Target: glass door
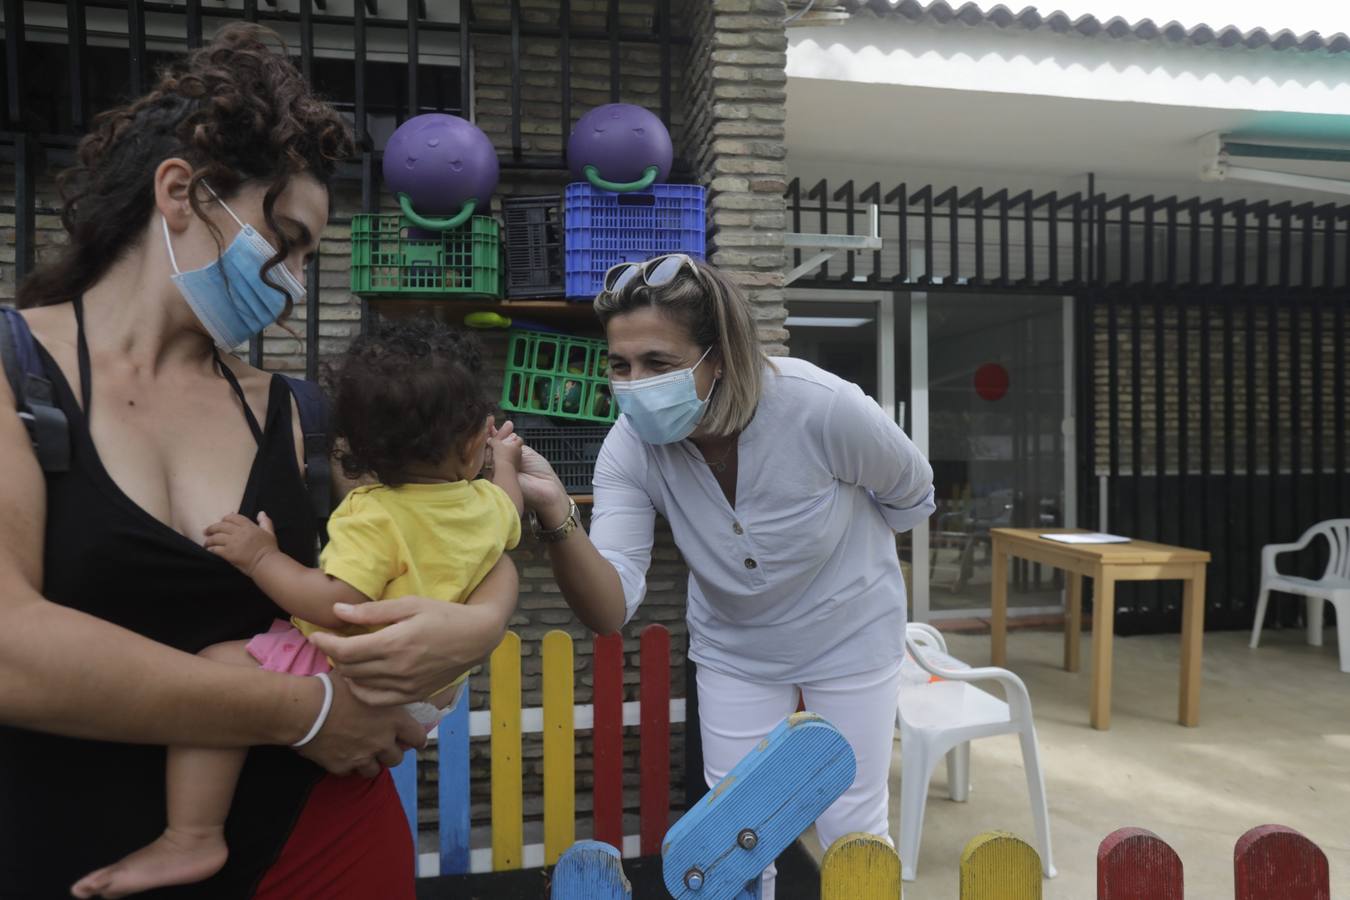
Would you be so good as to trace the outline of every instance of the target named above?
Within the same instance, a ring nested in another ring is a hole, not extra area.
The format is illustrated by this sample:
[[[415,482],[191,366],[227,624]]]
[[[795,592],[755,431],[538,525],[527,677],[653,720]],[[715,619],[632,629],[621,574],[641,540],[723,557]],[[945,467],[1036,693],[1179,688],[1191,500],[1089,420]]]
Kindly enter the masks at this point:
[[[937,506],[928,534],[928,612],[935,618],[986,614],[989,610],[992,572],[990,529],[997,527],[1051,528],[1071,525],[1072,396],[1067,335],[1072,333],[1071,314],[1063,298],[1007,294],[941,294],[925,297],[928,456],[934,470]],[[1062,608],[1062,575],[1018,560],[1009,570],[1009,612],[1051,612]]]
[[[797,301],[789,303],[789,315],[786,324],[790,332],[791,356],[805,359],[846,380],[856,383],[871,397],[878,397],[878,325],[877,301]]]
[[[990,604],[990,529],[998,526],[1033,527],[1075,526],[1072,305],[1069,298],[1007,294],[788,290],[790,352],[856,383],[904,428],[934,468],[937,510],[930,522],[896,538],[914,621],[988,615]],[[1048,569],[1023,563],[1010,567],[1009,604],[1011,616],[1062,610],[1062,579]]]

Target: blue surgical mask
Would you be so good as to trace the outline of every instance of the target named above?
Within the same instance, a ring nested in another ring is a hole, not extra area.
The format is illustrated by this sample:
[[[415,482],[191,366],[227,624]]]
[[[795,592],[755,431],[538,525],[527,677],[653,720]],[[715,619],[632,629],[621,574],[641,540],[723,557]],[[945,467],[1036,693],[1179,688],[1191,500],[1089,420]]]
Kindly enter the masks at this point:
[[[709,397],[698,398],[694,372],[711,351],[710,347],[693,367],[633,381],[612,381],[613,394],[621,410],[639,436],[648,443],[657,445],[674,443],[685,439],[695,430],[705,413]]]
[[[219,347],[230,351],[274,323],[284,310],[288,299],[293,303],[300,303],[305,295],[305,287],[284,264],[273,267],[268,275],[284,290],[279,291],[263,280],[262,269],[277,252],[252,226],[244,224],[222,199],[220,204],[241,227],[238,234],[218,259],[203,267],[185,272],[179,270],[171,243],[167,220],[162,219],[166,244],[174,273],[172,279],[199,320]]]

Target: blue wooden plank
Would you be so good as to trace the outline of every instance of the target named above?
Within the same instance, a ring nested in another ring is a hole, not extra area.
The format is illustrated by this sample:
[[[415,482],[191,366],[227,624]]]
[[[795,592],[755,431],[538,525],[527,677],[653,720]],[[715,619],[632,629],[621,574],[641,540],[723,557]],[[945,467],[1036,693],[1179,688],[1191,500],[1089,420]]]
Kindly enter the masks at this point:
[[[456,704],[440,724],[438,734],[439,779],[440,875],[468,874],[470,864],[470,816],[469,727],[470,685],[467,679],[462,686]]]
[[[417,869],[417,839],[418,835],[417,818],[417,751],[408,750],[399,764],[390,770],[411,832],[414,851],[413,858],[414,874]]]
[[[619,850],[607,843],[591,840],[583,840],[572,845],[560,858],[552,874],[550,900],[632,900],[631,887],[623,872]]]
[[[811,713],[795,713],[783,722],[668,831],[662,849],[664,882],[674,900],[732,900],[758,896],[758,875],[853,783],[856,767],[853,752],[841,734],[825,720]]]

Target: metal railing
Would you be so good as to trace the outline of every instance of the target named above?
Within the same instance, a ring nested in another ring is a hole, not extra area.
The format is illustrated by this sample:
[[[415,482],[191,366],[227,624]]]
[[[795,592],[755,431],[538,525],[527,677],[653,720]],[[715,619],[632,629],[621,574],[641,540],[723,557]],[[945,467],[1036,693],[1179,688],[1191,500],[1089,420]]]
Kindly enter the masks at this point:
[[[308,0],[241,0],[237,6],[204,5],[201,0],[64,0],[67,63],[64,90],[72,126],[66,133],[44,133],[27,126],[25,103],[25,0],[3,0],[5,102],[0,109],[0,160],[12,162],[15,173],[15,282],[33,269],[36,247],[36,181],[41,173],[70,164],[77,139],[98,111],[90,107],[90,77],[108,73],[89,71],[87,17],[90,11],[124,11],[129,95],[135,97],[148,88],[152,54],[147,29],[147,16],[155,16],[160,25],[170,16],[182,23],[182,48],[200,47],[207,36],[206,20],[248,20],[298,32],[298,64],[307,77],[315,74],[315,28],[350,28],[354,80],[349,96],[331,97],[341,109],[349,106],[358,137],[359,155],[340,169],[340,177],[361,183],[362,210],[375,210],[381,154],[370,133],[370,36],[402,32],[407,81],[395,114],[399,122],[421,110],[419,77],[428,68],[419,48],[427,35],[456,40],[460,68],[458,109],[443,110],[472,116],[475,45],[480,38],[510,38],[507,53],[477,63],[510,67],[510,143],[498,154],[504,169],[565,170],[563,155],[526,154],[521,125],[527,118],[521,95],[522,40],[530,37],[556,41],[559,61],[559,122],[563,136],[570,132],[574,107],[571,57],[574,42],[603,42],[608,48],[609,98],[618,101],[624,72],[622,48],[633,44],[656,48],[659,116],[669,126],[671,120],[673,47],[688,44],[688,38],[676,33],[669,0],[608,0],[603,27],[574,27],[570,0],[559,0],[557,14],[547,25],[526,20],[520,0],[476,10],[473,0],[458,0],[458,21],[440,19],[452,3],[437,0],[430,20],[426,0],[349,0],[350,14],[337,14],[338,0]],[[306,314],[306,375],[313,379],[318,371],[319,316]],[[307,269],[307,296],[317,311],[320,286],[317,259]],[[251,362],[262,364],[261,339],[250,346]],[[650,27],[634,28],[630,23],[641,20]]]
[[[1062,293],[1088,287],[1122,291],[1142,288],[1205,289],[1339,290],[1350,286],[1346,263],[1350,242],[1350,205],[1124,195],[1114,197],[1091,190],[1074,193],[972,189],[900,183],[886,190],[879,181],[860,187],[851,179],[833,189],[825,178],[809,186],[794,178],[785,194],[793,232],[867,234],[869,206],[878,205],[883,246],[892,249],[850,254],[843,267],[826,265],[797,284],[824,288],[922,285],[926,288],[967,289],[973,287],[1017,288]],[[794,266],[802,263],[800,250],[795,252]]]

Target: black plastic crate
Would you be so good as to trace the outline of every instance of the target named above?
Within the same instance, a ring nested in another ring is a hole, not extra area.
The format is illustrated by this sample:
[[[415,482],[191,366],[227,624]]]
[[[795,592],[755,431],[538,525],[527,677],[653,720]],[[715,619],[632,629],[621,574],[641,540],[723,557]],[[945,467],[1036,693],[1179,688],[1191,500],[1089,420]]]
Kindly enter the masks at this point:
[[[521,417],[515,421],[516,431],[523,441],[548,461],[570,494],[590,494],[593,490],[593,476],[600,449],[610,429],[610,425],[556,424],[540,417]]]
[[[515,298],[561,296],[564,290],[564,234],[561,197],[557,195],[509,197],[503,199],[502,206],[505,225],[505,242],[507,270],[506,296]]]

